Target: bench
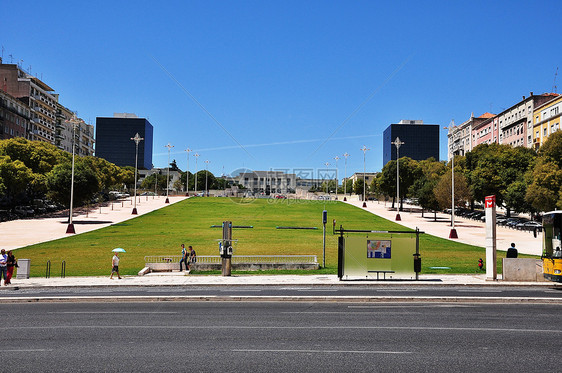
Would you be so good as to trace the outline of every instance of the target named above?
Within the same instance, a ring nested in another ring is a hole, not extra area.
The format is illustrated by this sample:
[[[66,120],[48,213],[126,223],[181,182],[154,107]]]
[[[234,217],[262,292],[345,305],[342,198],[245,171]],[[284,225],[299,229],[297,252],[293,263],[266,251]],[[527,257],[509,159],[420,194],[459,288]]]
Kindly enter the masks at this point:
[[[395,271],[381,270],[369,270],[368,273],[377,273],[377,280],[379,280],[379,273],[383,273],[383,280],[386,280],[386,274],[389,273],[395,273]]]

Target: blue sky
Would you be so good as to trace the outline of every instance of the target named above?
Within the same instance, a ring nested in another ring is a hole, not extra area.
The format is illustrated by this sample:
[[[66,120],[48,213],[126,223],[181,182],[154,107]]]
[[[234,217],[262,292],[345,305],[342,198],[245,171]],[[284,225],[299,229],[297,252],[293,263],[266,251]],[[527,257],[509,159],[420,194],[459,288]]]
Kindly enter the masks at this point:
[[[382,169],[382,133],[388,125],[403,119],[422,119],[426,123],[446,126],[453,118],[457,124],[488,111],[497,113],[519,101],[524,94],[551,92],[556,68],[561,64],[560,31],[561,2],[557,1],[528,2],[524,1],[208,1],[166,1],[26,2],[25,9],[13,2],[3,6],[0,36],[4,62],[23,60],[23,67],[40,76],[60,94],[60,102],[94,125],[96,116],[112,116],[114,112],[130,112],[149,119],[154,126],[153,165],[164,168],[168,160],[166,143],[174,145],[171,156],[183,170],[187,164],[186,147],[199,152],[199,170],[209,160],[209,170],[218,175],[243,167],[256,170],[309,168],[322,169],[327,161],[336,166],[333,158],[349,152],[347,174],[363,170],[363,144],[371,149],[366,156],[368,172]],[[446,159],[446,130],[442,130],[440,142],[441,159]],[[195,171],[195,158],[191,155],[190,170]],[[342,177],[344,162],[338,164]]]

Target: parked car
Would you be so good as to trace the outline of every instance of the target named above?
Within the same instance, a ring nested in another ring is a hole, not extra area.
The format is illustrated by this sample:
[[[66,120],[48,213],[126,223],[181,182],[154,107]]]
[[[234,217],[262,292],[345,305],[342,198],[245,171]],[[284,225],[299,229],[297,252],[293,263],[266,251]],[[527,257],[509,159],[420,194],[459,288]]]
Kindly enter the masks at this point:
[[[540,232],[542,229],[542,224],[534,221],[525,221],[527,222],[522,222],[516,225],[516,229],[521,230],[529,230],[531,231],[536,229],[536,230]]]
[[[519,218],[510,218],[508,219],[507,220],[505,225],[508,227],[513,228],[517,227],[516,226],[516,225],[523,222],[523,220]]]
[[[14,212],[20,216],[22,217],[26,217],[31,216],[35,213],[34,209],[30,206],[17,206],[14,208]]]

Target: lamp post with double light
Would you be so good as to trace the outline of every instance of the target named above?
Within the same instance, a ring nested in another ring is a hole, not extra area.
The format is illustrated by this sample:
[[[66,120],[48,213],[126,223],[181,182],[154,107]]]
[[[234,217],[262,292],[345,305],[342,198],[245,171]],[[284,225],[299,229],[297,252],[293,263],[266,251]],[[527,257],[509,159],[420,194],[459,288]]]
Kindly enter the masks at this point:
[[[351,155],[346,152],[343,155],[345,159],[344,174],[344,201],[347,201],[346,196],[347,177],[346,173],[347,171],[347,158]]]
[[[444,129],[447,129],[450,137],[451,165],[452,178],[451,181],[452,184],[451,189],[451,199],[452,197],[451,206],[451,229],[450,233],[449,238],[454,239],[458,238],[457,232],[455,228],[455,195],[454,172],[454,159],[455,155],[454,150],[454,142],[453,133],[456,127],[452,119],[448,127],[444,127]]]
[[[338,200],[338,186],[339,182],[338,177],[338,160],[340,159],[339,156],[334,157],[334,158],[336,162],[336,195],[335,199]]]
[[[198,184],[197,186],[198,166],[198,159],[200,155],[197,153],[195,153],[194,156],[196,158],[196,162],[195,179],[195,196],[197,196],[197,190]]]
[[[187,153],[187,163],[186,180],[186,196],[189,196],[189,153],[193,151],[192,150],[188,148],[185,150]]]
[[[170,151],[174,146],[169,143],[164,147],[168,148],[168,160],[167,175],[166,194],[166,198],[165,203],[169,203],[169,186],[170,168]]]
[[[397,164],[397,210],[396,221],[401,221],[400,212],[399,214],[400,204],[399,183],[399,149],[404,143],[397,137],[394,142],[390,143],[396,146],[397,154],[397,160],[396,158]]]
[[[370,150],[370,149],[365,146],[364,146],[359,150],[362,150],[364,154],[364,175],[363,182],[364,186],[363,197],[363,207],[365,208],[367,207],[366,200],[366,152]]]
[[[327,179],[327,181],[325,181],[326,186],[326,190],[325,191],[328,195],[329,197],[329,180],[331,179]],[[328,166],[331,164],[328,162],[323,163],[325,164],[326,168],[326,175],[328,175],[329,169],[328,171]]]
[[[209,160],[205,160],[206,168],[205,174],[206,178],[205,183],[205,196],[208,197],[209,197],[208,184],[208,165],[210,162]]]
[[[135,143],[136,148],[135,163],[135,167],[134,188],[134,206],[132,212],[133,215],[137,215],[136,201],[137,193],[137,180],[138,160],[138,148],[140,141],[144,140],[144,138],[141,138],[137,132],[136,135],[132,138],[131,138]]]
[[[72,218],[73,218],[73,207],[74,185],[74,177],[75,155],[75,148],[76,128],[79,122],[75,114],[72,119],[67,122],[72,124],[73,129],[72,136],[73,136],[72,143],[72,155],[71,178],[71,193],[70,198],[69,219],[69,223],[67,227],[66,234],[75,234],[75,231]]]

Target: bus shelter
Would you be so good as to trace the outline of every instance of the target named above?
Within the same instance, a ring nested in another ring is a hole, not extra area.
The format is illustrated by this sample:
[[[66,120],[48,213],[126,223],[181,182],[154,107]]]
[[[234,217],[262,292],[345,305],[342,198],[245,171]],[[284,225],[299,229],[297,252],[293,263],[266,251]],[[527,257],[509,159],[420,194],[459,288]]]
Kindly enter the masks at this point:
[[[418,230],[412,231],[385,231],[363,230],[346,230],[341,227],[333,232],[341,235],[338,239],[338,279],[343,280],[355,280],[359,279],[376,280],[418,280],[421,269],[421,256],[419,250],[419,235],[423,233]],[[363,233],[356,236],[355,233]]]

